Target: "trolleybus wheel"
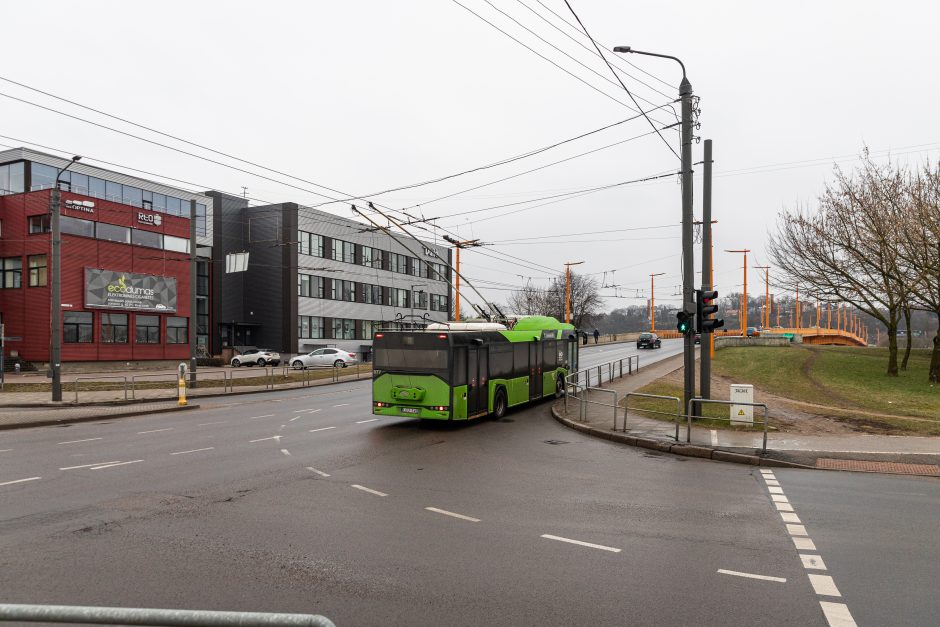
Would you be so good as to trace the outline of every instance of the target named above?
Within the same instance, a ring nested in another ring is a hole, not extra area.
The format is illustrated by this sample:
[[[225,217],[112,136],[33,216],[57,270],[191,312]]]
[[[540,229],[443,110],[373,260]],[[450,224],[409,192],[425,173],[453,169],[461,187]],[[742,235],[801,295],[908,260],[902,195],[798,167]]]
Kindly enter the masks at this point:
[[[494,396],[493,417],[497,420],[501,419],[506,415],[507,407],[507,402],[505,390],[502,388],[498,388]]]

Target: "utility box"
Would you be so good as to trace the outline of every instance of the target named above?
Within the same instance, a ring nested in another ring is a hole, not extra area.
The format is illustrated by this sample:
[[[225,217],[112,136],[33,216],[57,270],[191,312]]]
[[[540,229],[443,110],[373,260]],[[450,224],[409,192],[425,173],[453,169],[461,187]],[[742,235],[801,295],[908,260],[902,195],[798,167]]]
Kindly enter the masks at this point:
[[[753,416],[753,406],[747,405],[731,404],[730,415],[731,424],[742,424],[753,425],[754,421]],[[730,401],[733,403],[754,403],[753,385],[749,384],[731,384],[730,389]]]

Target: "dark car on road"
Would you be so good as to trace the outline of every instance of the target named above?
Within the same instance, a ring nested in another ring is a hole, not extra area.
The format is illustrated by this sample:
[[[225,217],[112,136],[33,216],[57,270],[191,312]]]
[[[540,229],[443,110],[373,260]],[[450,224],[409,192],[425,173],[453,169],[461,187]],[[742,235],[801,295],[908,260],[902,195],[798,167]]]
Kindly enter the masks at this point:
[[[637,341],[637,349],[646,348],[661,348],[661,339],[654,333],[641,333]]]

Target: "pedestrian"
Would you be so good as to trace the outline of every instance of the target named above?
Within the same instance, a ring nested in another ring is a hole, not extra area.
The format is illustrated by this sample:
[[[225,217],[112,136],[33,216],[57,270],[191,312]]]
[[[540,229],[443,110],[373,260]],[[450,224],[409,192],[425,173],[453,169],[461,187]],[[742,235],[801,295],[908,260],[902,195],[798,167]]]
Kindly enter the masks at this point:
[[[595,340],[595,344],[599,343],[598,342],[599,336],[600,334],[598,330],[596,328],[593,332],[593,335]]]

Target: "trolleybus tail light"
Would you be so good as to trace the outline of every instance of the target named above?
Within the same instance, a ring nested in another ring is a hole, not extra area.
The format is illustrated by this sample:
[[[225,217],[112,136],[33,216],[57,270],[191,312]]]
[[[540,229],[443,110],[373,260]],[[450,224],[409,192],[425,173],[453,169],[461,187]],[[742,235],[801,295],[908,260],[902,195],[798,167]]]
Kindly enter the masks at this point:
[[[377,333],[373,336],[376,338],[382,338],[384,337],[384,333]]]
[[[439,411],[447,411],[449,407],[445,406],[435,406],[431,409]]]
[[[380,408],[383,407],[389,407],[390,405],[389,403],[381,402],[376,401],[374,404],[375,406]]]
[[[447,339],[447,335],[445,334],[439,334],[438,337],[440,339]]]

